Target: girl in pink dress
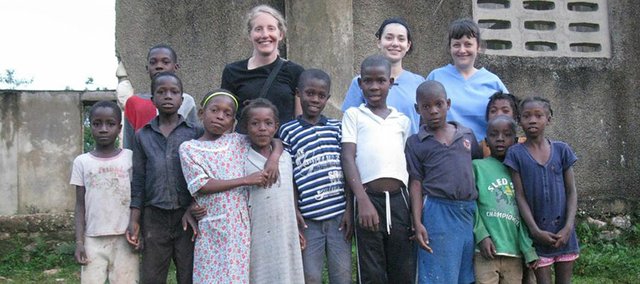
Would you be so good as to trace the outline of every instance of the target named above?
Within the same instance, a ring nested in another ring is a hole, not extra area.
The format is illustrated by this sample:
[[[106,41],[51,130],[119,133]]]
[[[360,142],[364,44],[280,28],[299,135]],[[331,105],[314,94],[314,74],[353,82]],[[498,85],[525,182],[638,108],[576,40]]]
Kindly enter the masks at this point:
[[[250,145],[248,138],[244,135],[236,133],[228,133],[233,127],[238,104],[235,96],[223,89],[208,94],[202,101],[202,109],[198,112],[206,132],[198,139],[185,142],[181,145],[179,150],[183,172],[190,192],[200,206],[207,208],[207,215],[198,222],[200,232],[195,242],[193,279],[194,283],[249,283],[250,222],[247,203],[248,197],[246,186],[265,186],[269,184],[270,176],[265,169],[245,176],[244,164]],[[276,167],[279,156],[277,152],[275,155]]]

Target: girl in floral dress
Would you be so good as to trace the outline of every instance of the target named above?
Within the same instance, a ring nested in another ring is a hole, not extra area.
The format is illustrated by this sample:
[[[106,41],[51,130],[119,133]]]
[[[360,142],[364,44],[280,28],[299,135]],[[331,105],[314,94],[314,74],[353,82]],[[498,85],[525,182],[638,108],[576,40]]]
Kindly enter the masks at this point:
[[[199,114],[206,132],[198,139],[185,142],[180,146],[179,152],[183,171],[189,190],[199,205],[207,208],[207,215],[198,222],[200,233],[197,237],[194,252],[194,264],[193,279],[194,283],[249,283],[249,273],[250,229],[248,207],[248,197],[246,187],[251,185],[266,186],[274,177],[268,173],[278,172],[271,161],[274,157],[276,166],[282,149],[281,144],[267,162],[266,168],[275,170],[256,172],[245,176],[244,164],[250,145],[247,136],[236,133],[228,133],[234,125],[238,105],[235,96],[225,90],[217,90],[206,95],[201,104]]]

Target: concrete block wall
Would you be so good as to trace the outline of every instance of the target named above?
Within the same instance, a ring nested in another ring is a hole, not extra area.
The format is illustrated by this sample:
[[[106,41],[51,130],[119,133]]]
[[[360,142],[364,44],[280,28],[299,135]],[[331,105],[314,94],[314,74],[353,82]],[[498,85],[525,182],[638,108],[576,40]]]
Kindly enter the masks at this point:
[[[555,1],[521,1],[495,1],[503,4],[489,4],[473,1],[473,17],[478,23],[486,22],[486,29],[482,30],[483,39],[489,41],[485,54],[532,57],[610,57],[611,53],[608,23],[608,6],[606,0],[575,1],[571,0]],[[492,48],[491,42],[501,43],[500,49]]]

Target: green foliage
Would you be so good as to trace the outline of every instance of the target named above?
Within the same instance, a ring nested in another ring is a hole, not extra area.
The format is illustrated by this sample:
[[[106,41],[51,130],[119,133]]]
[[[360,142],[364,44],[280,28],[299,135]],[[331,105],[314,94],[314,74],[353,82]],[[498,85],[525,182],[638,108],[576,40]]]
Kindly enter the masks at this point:
[[[577,227],[577,234],[580,240],[581,248],[580,257],[576,262],[574,269],[575,283],[637,283],[640,279],[640,224],[636,224],[630,228],[626,230],[621,229],[622,233],[618,238],[610,241],[599,238],[600,230],[593,226],[589,225],[585,222],[581,222]]]
[[[93,137],[91,132],[89,116],[91,108],[91,105],[85,105],[83,108],[83,128],[82,126],[83,132],[83,152],[85,153],[89,152],[93,150],[95,145],[95,141]]]
[[[47,241],[41,238],[30,239],[17,237],[14,237],[7,240],[2,240],[0,247],[0,276],[10,279],[16,283],[57,283],[56,279],[64,279],[66,283],[79,283],[79,265],[75,263],[73,255],[76,245],[72,242],[55,242]],[[55,269],[58,271],[48,276],[44,271]]]
[[[623,231],[620,237],[612,241],[600,240],[599,235],[601,230],[589,225],[585,222],[578,222],[577,233],[580,239],[581,250],[580,258],[575,262],[573,283],[638,283],[640,278],[640,224],[636,224],[630,228]],[[79,283],[79,265],[75,263],[73,256],[75,245],[72,241],[66,242],[57,242],[47,241],[41,238],[31,239],[15,237],[0,242],[0,278],[0,283],[9,278],[15,283],[58,283],[61,278],[64,283]],[[355,244],[352,249],[353,279],[355,284],[357,269]],[[167,283],[176,283],[175,276],[175,269],[172,264]],[[56,269],[60,270],[52,275],[45,275],[44,270]],[[328,283],[326,268],[323,274],[324,283]]]
[[[33,82],[33,78],[27,79],[21,78],[17,78],[15,74],[15,70],[11,69],[6,69],[5,71],[5,75],[0,75],[0,88],[16,89],[17,88],[22,85],[28,85],[32,83]]]

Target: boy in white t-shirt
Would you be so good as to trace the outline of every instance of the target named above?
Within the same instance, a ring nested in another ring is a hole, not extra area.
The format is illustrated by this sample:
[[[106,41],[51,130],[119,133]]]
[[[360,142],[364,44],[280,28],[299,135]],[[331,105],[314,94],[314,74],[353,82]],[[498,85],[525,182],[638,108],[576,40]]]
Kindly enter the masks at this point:
[[[357,223],[355,227],[358,257],[360,283],[411,283],[415,282],[416,256],[416,248],[409,238],[412,234],[407,186],[408,177],[404,153],[405,143],[411,132],[411,123],[408,117],[391,107],[387,107],[386,100],[394,79],[390,77],[390,63],[382,55],[367,57],[361,65],[361,77],[357,80],[364,95],[366,103],[349,109],[344,113],[342,125],[342,163],[346,180],[356,199],[356,213]]]
[[[139,276],[139,263],[137,254],[133,252],[126,239],[125,234],[129,221],[130,187],[130,179],[132,168],[132,151],[115,147],[115,141],[122,127],[122,112],[115,102],[107,101],[100,101],[93,106],[90,112],[91,133],[95,141],[95,150],[81,155],[74,160],[70,184],[76,186],[76,203],[75,207],[76,243],[75,258],[78,263],[82,265],[81,276],[82,283],[103,283],[108,279],[110,283],[137,283]]]

